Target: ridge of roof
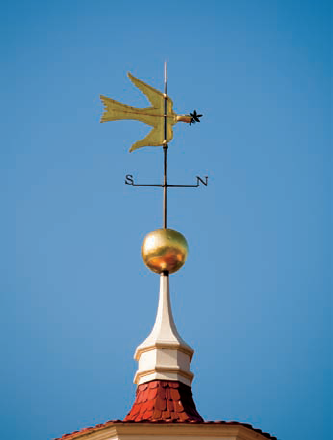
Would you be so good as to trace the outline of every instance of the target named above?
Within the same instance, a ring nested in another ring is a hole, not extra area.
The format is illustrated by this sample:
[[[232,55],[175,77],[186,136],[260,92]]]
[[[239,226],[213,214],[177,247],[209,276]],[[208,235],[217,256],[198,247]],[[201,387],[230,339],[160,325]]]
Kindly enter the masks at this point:
[[[254,428],[251,424],[234,421],[225,421],[221,420],[211,421],[187,421],[183,422],[175,421],[163,421],[165,420],[148,421],[146,420],[137,422],[133,421],[127,421],[117,419],[113,420],[110,420],[102,424],[98,424],[94,426],[81,429],[81,430],[66,434],[61,437],[52,440],[69,440],[73,439],[78,436],[86,433],[95,432],[102,429],[115,424],[153,424],[193,424],[204,425],[209,424],[228,425],[230,426],[235,425],[242,426],[260,434],[270,440],[277,440],[277,437],[273,436],[272,435],[257,428]]]

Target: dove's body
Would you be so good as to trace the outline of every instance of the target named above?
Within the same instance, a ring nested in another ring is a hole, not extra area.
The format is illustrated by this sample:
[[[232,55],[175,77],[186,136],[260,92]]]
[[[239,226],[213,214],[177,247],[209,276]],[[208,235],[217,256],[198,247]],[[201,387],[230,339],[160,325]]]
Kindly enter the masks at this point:
[[[143,108],[137,108],[123,104],[110,98],[101,95],[101,99],[105,106],[105,111],[102,116],[101,122],[120,120],[127,119],[137,120],[149,125],[153,128],[145,138],[134,143],[129,151],[145,146],[160,146],[172,139],[173,135],[172,126],[179,121],[191,123],[191,117],[188,115],[178,115],[174,113],[172,108],[173,104],[171,99],[162,93],[128,73],[129,77],[133,82],[148,98],[152,105],[151,107]],[[167,139],[165,139],[165,119],[167,119]],[[165,99],[167,102],[167,110],[166,114],[167,118],[165,118]]]

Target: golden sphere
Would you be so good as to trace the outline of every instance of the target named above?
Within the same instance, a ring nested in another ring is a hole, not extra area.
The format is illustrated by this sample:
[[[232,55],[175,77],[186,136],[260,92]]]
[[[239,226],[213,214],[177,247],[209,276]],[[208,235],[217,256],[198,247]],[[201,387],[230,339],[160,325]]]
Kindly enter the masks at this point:
[[[159,274],[164,272],[173,273],[179,270],[184,264],[187,258],[188,252],[188,245],[184,236],[180,233],[171,229],[158,229],[147,234],[144,239],[141,250],[144,263],[152,271]]]

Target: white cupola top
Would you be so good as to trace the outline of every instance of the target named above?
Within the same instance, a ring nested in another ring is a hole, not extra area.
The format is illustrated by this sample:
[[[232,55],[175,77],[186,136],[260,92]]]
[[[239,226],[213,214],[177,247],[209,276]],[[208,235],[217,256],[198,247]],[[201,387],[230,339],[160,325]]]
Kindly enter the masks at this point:
[[[160,292],[158,309],[155,324],[150,334],[136,350],[134,358],[139,362],[139,367],[134,379],[134,383],[138,385],[153,380],[169,380],[180,381],[187,385],[191,385],[193,374],[190,370],[190,362],[194,351],[181,337],[178,332],[174,322],[171,309],[169,289],[169,275],[161,273],[160,278]]]

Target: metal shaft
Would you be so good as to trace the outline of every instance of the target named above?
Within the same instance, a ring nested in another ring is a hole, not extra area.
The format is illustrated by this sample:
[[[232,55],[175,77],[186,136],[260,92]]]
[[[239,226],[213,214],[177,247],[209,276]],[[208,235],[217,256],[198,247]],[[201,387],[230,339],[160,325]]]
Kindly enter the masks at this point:
[[[166,144],[164,147],[163,145],[164,155],[164,185],[163,183],[164,191],[163,210],[163,226],[166,230],[167,226],[167,151],[168,147]]]
[[[168,147],[167,142],[167,90],[167,64],[165,61],[164,70],[164,86],[165,84],[164,91],[164,143],[163,147],[164,155],[164,180],[163,185],[164,189],[163,206],[163,226],[165,230],[167,227],[167,151]]]

